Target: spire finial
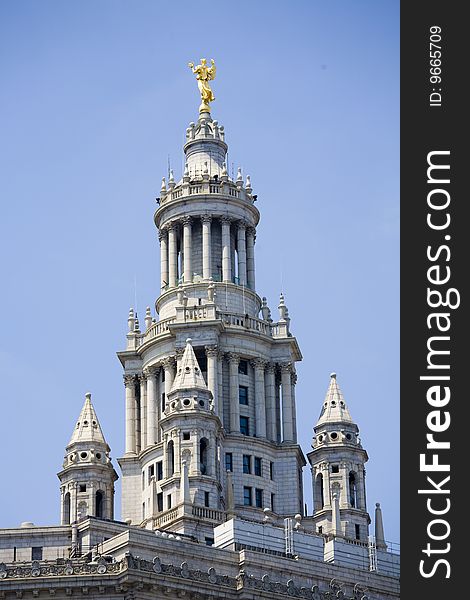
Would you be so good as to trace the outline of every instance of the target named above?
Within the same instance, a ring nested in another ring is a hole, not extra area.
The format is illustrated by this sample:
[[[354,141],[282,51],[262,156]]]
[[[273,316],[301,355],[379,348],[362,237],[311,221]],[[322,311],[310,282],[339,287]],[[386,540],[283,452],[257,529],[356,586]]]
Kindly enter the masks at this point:
[[[215,97],[211,88],[209,82],[215,79],[216,73],[216,68],[214,59],[211,59],[211,66],[207,67],[207,61],[205,58],[201,58],[201,63],[195,67],[193,62],[189,62],[188,65],[196,76],[198,86],[202,101],[198,111],[201,113],[210,113],[210,108],[209,103],[215,100]]]
[[[331,372],[330,374],[330,378],[335,379],[336,379],[337,374],[335,373],[337,372]]]

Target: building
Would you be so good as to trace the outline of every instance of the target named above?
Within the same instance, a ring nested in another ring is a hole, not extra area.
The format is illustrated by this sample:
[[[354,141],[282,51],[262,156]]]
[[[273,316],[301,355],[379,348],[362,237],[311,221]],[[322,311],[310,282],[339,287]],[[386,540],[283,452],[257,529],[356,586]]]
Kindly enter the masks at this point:
[[[122,475],[122,521],[114,521],[114,486],[117,476],[89,393],[73,430],[59,474],[61,526],[37,527],[30,523],[0,531],[0,598],[66,597],[111,598],[229,598],[276,597],[389,599],[398,597],[399,558],[385,543],[380,505],[375,506],[375,538],[370,538],[364,466],[368,458],[335,377],[332,373],[308,459],[313,475],[314,515],[304,515],[303,472],[306,460],[296,438],[295,363],[303,358],[293,333],[284,296],[280,296],[277,321],[256,288],[255,237],[260,215],[249,177],[229,178],[226,166],[225,128],[210,116],[211,82],[216,70],[203,61],[195,68],[202,99],[198,121],[186,128],[185,167],[181,180],[163,179],[154,220],[160,237],[161,289],[155,304],[155,317],[147,307],[142,329],[133,308],[129,313],[125,349],[118,353],[125,374],[125,454],[118,460]]]

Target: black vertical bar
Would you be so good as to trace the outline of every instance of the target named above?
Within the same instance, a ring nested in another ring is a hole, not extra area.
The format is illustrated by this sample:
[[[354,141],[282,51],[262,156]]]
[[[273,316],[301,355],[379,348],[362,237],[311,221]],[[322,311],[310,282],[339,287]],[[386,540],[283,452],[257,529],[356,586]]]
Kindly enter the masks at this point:
[[[465,564],[466,560],[465,545],[470,530],[464,484],[470,481],[468,461],[469,422],[465,423],[470,402],[467,379],[469,358],[467,300],[468,296],[469,258],[467,217],[470,197],[466,187],[469,167],[466,163],[469,118],[465,91],[468,87],[468,23],[464,16],[464,3],[427,0],[401,3],[401,328],[402,349],[401,370],[401,469],[402,479],[401,502],[402,596],[431,599],[457,597],[466,590]]]

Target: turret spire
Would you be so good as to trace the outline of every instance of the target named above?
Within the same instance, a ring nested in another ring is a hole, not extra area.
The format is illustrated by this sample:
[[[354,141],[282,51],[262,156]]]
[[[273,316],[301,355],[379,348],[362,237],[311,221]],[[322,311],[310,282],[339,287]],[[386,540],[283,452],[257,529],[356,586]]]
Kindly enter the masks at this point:
[[[353,422],[342,393],[337,381],[336,374],[334,372],[330,374],[330,381],[329,385],[322,408],[321,414],[317,423],[317,426],[327,423],[351,423]]]
[[[202,375],[200,367],[192,347],[192,341],[189,337],[186,341],[186,346],[182,357],[180,363],[177,374],[174,380],[171,392],[179,390],[185,390],[200,389],[207,390],[207,386]]]
[[[71,438],[69,442],[69,446],[74,443],[81,442],[90,442],[99,443],[107,445],[97,416],[91,400],[91,393],[87,392],[85,396],[85,401]]]

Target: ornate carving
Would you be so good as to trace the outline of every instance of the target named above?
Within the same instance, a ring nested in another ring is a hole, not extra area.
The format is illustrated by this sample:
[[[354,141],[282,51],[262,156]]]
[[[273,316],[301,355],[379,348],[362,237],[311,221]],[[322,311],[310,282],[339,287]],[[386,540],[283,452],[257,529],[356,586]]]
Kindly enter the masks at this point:
[[[284,362],[279,365],[280,367],[281,373],[287,373],[291,374],[292,372],[292,363],[290,362]]]
[[[257,358],[255,358],[250,360],[250,364],[252,365],[254,369],[259,370],[264,370],[267,365],[268,365],[268,361],[263,359]]]
[[[189,216],[186,216],[181,219],[182,226],[191,226],[192,220],[193,219]]]
[[[136,379],[136,378],[135,374],[124,374],[123,377],[125,386],[128,387],[135,385]]]
[[[210,215],[204,215],[202,216],[201,217],[201,221],[204,225],[204,223],[209,224],[212,222],[212,216]]]
[[[230,352],[225,355],[227,359],[230,364],[234,364],[238,365],[240,361],[240,357],[238,354],[231,352]]]
[[[209,357],[216,357],[218,356],[219,348],[217,345],[206,345],[205,348],[206,356]]]
[[[163,366],[166,371],[169,370],[173,369],[173,368],[175,364],[175,358],[171,356],[169,357],[163,358],[161,362]]]
[[[163,239],[167,240],[168,236],[168,231],[167,227],[163,227],[159,229],[158,236],[159,242],[161,243]]]

